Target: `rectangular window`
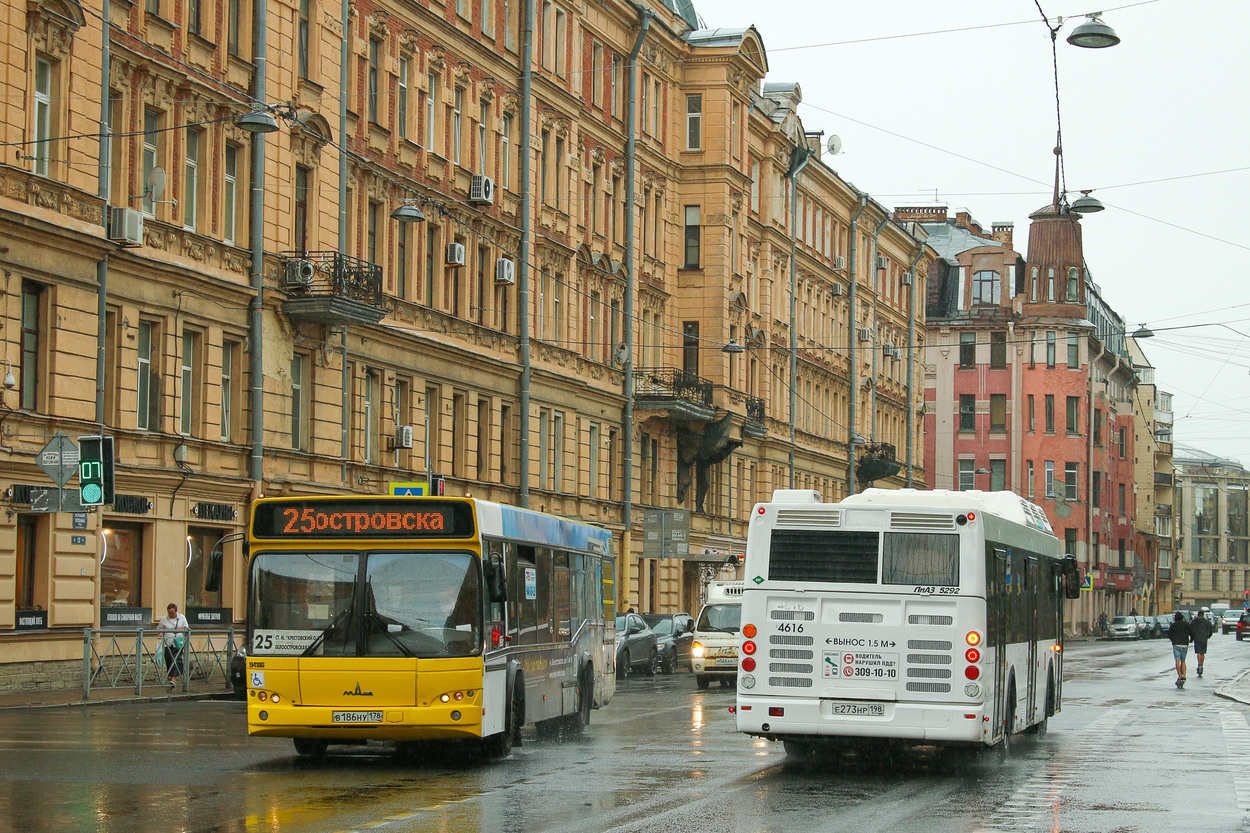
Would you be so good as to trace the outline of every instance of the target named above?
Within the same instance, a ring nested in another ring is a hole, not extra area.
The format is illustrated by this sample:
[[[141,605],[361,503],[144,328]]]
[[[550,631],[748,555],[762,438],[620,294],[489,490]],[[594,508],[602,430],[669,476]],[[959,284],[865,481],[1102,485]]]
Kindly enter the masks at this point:
[[[1079,352],[1079,334],[1073,333],[1068,335],[1067,365],[1069,369],[1080,369]]]
[[[399,58],[399,72],[397,86],[397,131],[399,139],[408,139],[409,77],[410,60],[406,55]]]
[[[488,173],[487,166],[487,134],[490,117],[490,105],[483,100],[479,107],[477,150],[477,156],[478,170],[484,175]]]
[[[975,368],[976,363],[976,334],[973,332],[961,332],[959,342],[959,367],[965,369]]]
[[[639,111],[640,115],[641,131],[643,135],[650,135],[652,131],[650,122],[651,114],[648,106],[651,81],[649,74],[643,72],[639,91],[640,98],[639,103]]]
[[[700,206],[684,206],[684,249],[683,268],[690,269],[700,269]]]
[[[1048,433],[1054,433],[1055,427],[1055,399],[1053,394],[1046,394],[1044,398],[1045,431]]]
[[[439,226],[427,223],[426,233],[425,267],[424,286],[423,296],[421,300],[426,306],[433,307],[435,298],[434,293],[434,281],[438,256],[439,240]]]
[[[512,116],[505,115],[502,120],[500,140],[500,174],[502,188],[511,189],[511,151]]]
[[[158,166],[158,162],[160,127],[161,116],[158,112],[150,110],[144,110],[144,129],[142,141],[142,173],[143,193],[141,206],[144,214],[150,217],[154,216],[156,203],[152,189],[148,187],[153,170]]]
[[[563,175],[564,143],[563,138],[557,136],[555,140],[555,152],[552,164],[554,175],[554,207],[558,210],[562,210],[562,194],[565,184]]]
[[[952,535],[937,535],[929,533],[884,533],[882,545],[882,585],[919,585],[943,587],[957,587],[959,583],[959,537]]]
[[[591,102],[593,106],[601,106],[603,97],[602,93],[604,86],[603,70],[604,66],[604,58],[603,47],[595,42],[592,46],[591,73]]]
[[[587,472],[588,496],[593,499],[597,497],[598,493],[600,466],[600,426],[596,423],[590,423],[588,431],[588,441],[586,462],[587,466]]]
[[[700,367],[699,357],[700,341],[700,326],[698,321],[685,321],[683,325],[682,335],[683,339],[682,352],[682,371],[690,376],[698,376]]]
[[[306,376],[309,363],[305,356],[297,353],[292,356],[290,373],[291,385],[291,412],[290,435],[291,449],[307,450],[308,400],[309,389]]]
[[[975,430],[975,394],[959,394],[959,431],[971,431]]]
[[[958,490],[963,491],[975,489],[975,460],[969,459],[959,459],[958,486]]]
[[[221,401],[220,438],[223,442],[232,442],[235,419],[235,403],[240,401],[242,377],[236,370],[242,357],[242,343],[228,339],[223,341],[221,365],[222,377],[220,389]]]
[[[301,166],[296,166],[295,171],[293,215],[292,216],[294,250],[302,253],[307,251],[307,237],[309,182],[311,174],[311,169]]]
[[[1080,397],[1068,396],[1066,399],[1066,430],[1068,434],[1079,434],[1079,409]]]
[[[566,46],[565,27],[566,13],[561,9],[557,8],[555,12],[554,50],[555,72],[562,77],[566,75],[567,67],[565,53]]]
[[[701,150],[702,95],[686,95],[686,150]]]
[[[990,482],[989,487],[991,491],[1001,491],[1007,489],[1006,480],[1006,459],[990,459]]]
[[[180,376],[180,392],[179,433],[185,436],[197,435],[196,424],[202,412],[198,379],[200,340],[199,334],[185,329],[182,335]]]
[[[1026,495],[1031,501],[1035,495],[1035,473],[1033,460],[1027,460],[1027,467]]]
[[[1102,446],[1102,408],[1095,408],[1092,429],[1094,446]]]
[[[48,176],[51,154],[51,142],[53,131],[53,111],[52,107],[53,87],[53,71],[51,62],[43,57],[37,57],[35,63],[34,138],[31,154],[34,158],[34,172],[39,176]]]
[[[223,213],[223,237],[226,244],[233,245],[236,237],[236,225],[237,219],[236,208],[238,196],[238,146],[227,143],[224,154]]]
[[[298,22],[297,29],[297,57],[299,77],[305,79],[309,78],[310,58],[309,50],[310,46],[309,36],[311,15],[310,10],[311,0],[299,0]]]
[[[395,225],[394,230],[396,245],[395,295],[399,299],[407,299],[407,289],[409,266],[409,251],[410,223],[399,222]]]
[[[1118,455],[1119,459],[1126,459],[1126,429],[1122,427],[1118,429]]]
[[[19,384],[21,408],[28,411],[37,411],[40,404],[40,392],[39,381],[41,372],[40,357],[45,298],[44,287],[34,282],[24,281],[22,285],[20,378]]]
[[[436,119],[438,104],[438,75],[430,72],[427,79],[428,89],[426,98],[425,129],[425,146],[428,150],[436,152],[435,148],[436,130]]]
[[[537,429],[539,442],[538,455],[538,488],[544,490],[549,489],[550,431],[550,412],[546,410],[539,410]]]
[[[460,166],[462,155],[462,118],[464,91],[462,87],[457,87],[454,92],[453,101],[452,126],[452,145],[451,150],[453,163]]]
[[[614,53],[611,59],[610,92],[610,96],[611,112],[614,116],[620,113],[621,106],[620,97],[622,70],[622,58],[618,55]]]
[[[1035,399],[1033,394],[1027,394],[1027,417],[1028,431],[1032,433],[1035,429]]]
[[[1007,333],[1003,331],[990,332],[990,367],[996,369],[1002,369],[1007,367]]]
[[[550,131],[542,131],[538,154],[538,174],[539,198],[542,205],[548,205],[548,174],[550,147]]]
[[[518,51],[518,42],[521,25],[519,11],[524,5],[524,0],[503,0],[503,21],[505,29],[505,48],[513,52]]]
[[[187,29],[189,33],[197,35],[201,33],[201,5],[200,0],[188,0],[187,9]]]
[[[195,230],[197,226],[197,220],[199,197],[199,162],[201,138],[201,131],[194,129],[188,129],[185,134],[184,191],[183,197],[184,225],[187,229]]]
[[[137,337],[137,392],[136,427],[140,430],[159,430],[160,409],[159,368],[159,333],[155,324],[148,321],[139,321]]]
[[[226,37],[228,54],[235,57],[240,57],[240,48],[244,0],[227,0],[227,8]]]
[[[1046,333],[1046,367],[1053,368],[1056,366],[1056,334],[1053,330]]]
[[[1007,398],[1006,394],[990,394],[990,430],[995,431],[1006,431],[1006,402]]]
[[[494,26],[493,8],[495,0],[480,0],[480,9],[479,16],[482,33],[489,38],[493,38],[495,33]]]
[[[1065,464],[1065,496],[1068,501],[1076,501],[1078,497],[1077,479],[1078,475],[1078,463],[1073,462],[1069,462]]]
[[[378,201],[368,200],[366,214],[366,258],[370,264],[378,265],[378,242],[380,219],[381,205]]]
[[[472,302],[475,306],[471,313],[471,317],[479,324],[485,324],[485,310],[487,302],[487,270],[489,262],[489,249],[485,247],[478,247],[476,262],[476,284],[474,296]]]
[[[1064,553],[1070,555],[1076,556],[1077,540],[1077,534],[1078,530],[1074,529],[1064,529]]]
[[[1053,499],[1055,494],[1054,488],[1055,482],[1054,461],[1045,461],[1044,484],[1044,497],[1047,499]]]

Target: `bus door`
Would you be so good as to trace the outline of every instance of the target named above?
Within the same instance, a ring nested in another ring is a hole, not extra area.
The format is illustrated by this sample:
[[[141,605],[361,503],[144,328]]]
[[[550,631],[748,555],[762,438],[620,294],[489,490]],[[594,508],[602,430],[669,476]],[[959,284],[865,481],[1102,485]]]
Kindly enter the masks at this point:
[[[1039,564],[1036,556],[1027,555],[1023,558],[1025,571],[1022,589],[1026,601],[1027,621],[1025,622],[1028,654],[1027,688],[1028,717],[1030,724],[1034,718],[1033,712],[1036,704],[1037,674],[1037,648],[1039,636],[1039,602],[1038,595],[1040,584]]]
[[[988,598],[987,641],[989,649],[993,650],[995,659],[994,674],[993,709],[994,728],[992,736],[997,735],[1001,730],[1006,712],[1006,683],[1008,667],[1006,650],[1008,628],[1008,605],[1011,588],[1010,551],[999,548],[990,548],[987,569],[987,594]]]

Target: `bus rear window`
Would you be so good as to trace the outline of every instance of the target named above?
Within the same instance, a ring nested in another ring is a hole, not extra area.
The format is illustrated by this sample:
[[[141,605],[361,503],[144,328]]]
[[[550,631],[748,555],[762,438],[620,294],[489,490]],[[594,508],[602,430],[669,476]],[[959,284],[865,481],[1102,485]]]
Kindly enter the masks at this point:
[[[769,555],[769,580],[784,581],[876,584],[877,578],[879,533],[870,532],[811,530],[774,530],[771,537]]]
[[[884,533],[882,568],[882,584],[898,585],[959,586],[959,539],[957,535],[925,533]]]

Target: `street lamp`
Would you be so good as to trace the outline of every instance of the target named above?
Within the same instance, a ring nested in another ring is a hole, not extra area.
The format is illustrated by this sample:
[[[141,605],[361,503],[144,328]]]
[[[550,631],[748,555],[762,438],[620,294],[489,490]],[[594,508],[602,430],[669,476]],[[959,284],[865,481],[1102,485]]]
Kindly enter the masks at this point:
[[[745,348],[734,339],[730,339],[730,341],[721,348],[721,352],[731,355],[741,354],[745,352]]]
[[[405,202],[391,213],[390,218],[396,221],[408,223],[423,222],[427,219],[424,214],[416,204],[411,202]]]
[[[1083,190],[1081,197],[1074,201],[1070,207],[1070,211],[1080,214],[1084,214],[1095,213],[1104,210],[1105,206],[1097,198],[1090,196],[1091,190]]]
[[[1066,39],[1069,44],[1083,48],[1090,48],[1094,49],[1110,47],[1120,43],[1120,38],[1111,27],[1101,20],[1099,12],[1086,15],[1086,21],[1077,27]]]

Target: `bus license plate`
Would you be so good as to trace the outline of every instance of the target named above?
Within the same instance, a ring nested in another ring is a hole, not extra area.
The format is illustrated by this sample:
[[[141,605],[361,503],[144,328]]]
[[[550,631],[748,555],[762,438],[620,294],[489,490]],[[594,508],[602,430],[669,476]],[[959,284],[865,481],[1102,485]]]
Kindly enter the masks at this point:
[[[832,714],[837,715],[868,716],[884,716],[884,704],[880,703],[836,703],[832,705]]]
[[[716,658],[715,663],[716,666],[737,666],[737,657],[723,657],[721,658]]]
[[[334,711],[332,714],[332,722],[335,724],[379,724],[383,722],[383,711]]]

